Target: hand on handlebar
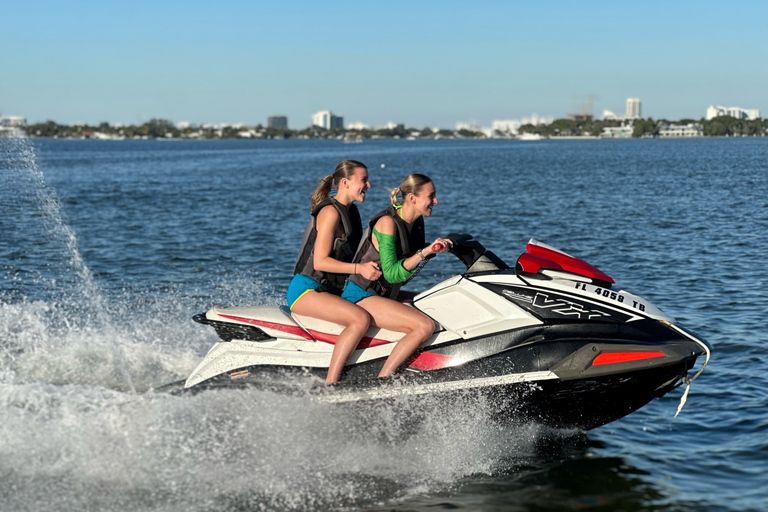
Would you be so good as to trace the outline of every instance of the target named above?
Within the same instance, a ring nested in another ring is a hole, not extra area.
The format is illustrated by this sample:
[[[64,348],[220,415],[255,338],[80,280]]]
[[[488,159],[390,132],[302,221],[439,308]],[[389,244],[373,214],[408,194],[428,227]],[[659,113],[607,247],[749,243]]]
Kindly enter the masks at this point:
[[[427,256],[431,254],[442,252],[446,252],[450,250],[453,246],[453,242],[449,239],[445,238],[437,238],[429,247]]]

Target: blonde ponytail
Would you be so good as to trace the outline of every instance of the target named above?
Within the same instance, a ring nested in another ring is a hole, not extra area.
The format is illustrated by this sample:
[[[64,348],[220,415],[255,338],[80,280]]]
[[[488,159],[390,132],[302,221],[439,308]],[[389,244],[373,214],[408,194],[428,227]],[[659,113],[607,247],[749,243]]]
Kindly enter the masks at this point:
[[[391,202],[392,206],[401,206],[402,204],[403,203],[397,201],[397,196],[400,192],[400,189],[401,188],[397,187],[391,190]]]
[[[431,178],[423,174],[414,173],[407,176],[402,182],[399,187],[392,190],[391,196],[392,206],[401,206],[405,201],[408,194],[418,195],[422,188],[427,184],[432,182]],[[403,202],[397,202],[397,195],[400,194],[402,198]]]

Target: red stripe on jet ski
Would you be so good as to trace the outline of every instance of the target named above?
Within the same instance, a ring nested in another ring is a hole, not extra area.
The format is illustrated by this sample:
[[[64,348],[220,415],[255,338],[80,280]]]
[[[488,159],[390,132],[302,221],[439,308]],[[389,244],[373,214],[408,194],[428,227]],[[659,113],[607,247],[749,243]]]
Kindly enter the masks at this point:
[[[655,358],[665,356],[664,352],[654,351],[645,352],[639,351],[633,352],[625,352],[603,353],[597,356],[592,363],[593,366],[606,364],[610,364]]]
[[[316,340],[331,344],[335,344],[338,335],[331,334],[319,331],[309,329],[305,330],[297,326],[293,326],[284,324],[231,315],[220,314],[221,317],[236,321],[280,331],[299,336],[310,341]],[[363,337],[356,348],[361,349],[392,343],[391,341],[369,337]]]
[[[363,337],[357,346],[357,349],[363,349],[393,343],[392,341],[375,338],[367,337]]]
[[[426,371],[439,369],[454,366],[460,362],[458,359],[445,355],[427,351],[423,351],[416,356],[407,367]]]
[[[276,330],[302,337],[308,340],[312,341],[313,339],[309,334],[298,326],[294,326],[272,322],[270,322],[248,318],[221,314],[219,316],[236,321]]]
[[[361,339],[357,346],[357,349],[362,349],[393,343],[390,341],[366,336]],[[331,344],[335,344],[338,337],[338,335],[317,331],[309,330],[310,333],[316,340]]]

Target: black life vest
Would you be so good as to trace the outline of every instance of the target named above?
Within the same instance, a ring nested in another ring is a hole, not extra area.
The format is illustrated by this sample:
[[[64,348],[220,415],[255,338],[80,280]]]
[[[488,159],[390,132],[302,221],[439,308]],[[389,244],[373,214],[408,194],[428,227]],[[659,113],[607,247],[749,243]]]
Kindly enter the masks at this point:
[[[312,209],[311,216],[304,233],[297,261],[294,270],[294,274],[301,274],[316,280],[321,286],[317,291],[327,291],[341,296],[347,275],[320,271],[314,268],[314,247],[317,236],[316,221],[317,216],[324,207],[331,205],[335,207],[339,214],[340,222],[334,227],[334,240],[330,256],[334,259],[344,262],[352,262],[356,250],[362,237],[362,225],[360,215],[356,205],[352,204],[346,206],[331,198],[327,198]]]
[[[396,239],[396,249],[399,249],[397,256],[398,260],[412,256],[416,251],[425,247],[425,233],[423,216],[419,218],[410,226],[402,220],[394,206],[390,206],[372,217],[365,232],[353,262],[362,263],[373,261],[380,263],[380,256],[372,241],[373,235],[373,228],[378,220],[384,216],[389,216],[395,221],[396,229],[395,235]],[[376,281],[371,281],[358,274],[350,275],[350,280],[365,290],[381,296],[396,299],[403,283],[390,283],[382,276]]]

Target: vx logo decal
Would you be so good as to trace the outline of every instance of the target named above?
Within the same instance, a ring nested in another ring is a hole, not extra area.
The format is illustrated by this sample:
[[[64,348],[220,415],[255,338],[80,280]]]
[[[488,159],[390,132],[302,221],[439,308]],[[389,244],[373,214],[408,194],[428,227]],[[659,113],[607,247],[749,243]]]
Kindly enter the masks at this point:
[[[533,300],[533,305],[540,309],[548,309],[555,313],[565,316],[572,316],[580,319],[584,318],[589,319],[594,319],[604,317],[610,317],[610,314],[600,310],[590,309],[586,309],[584,305],[557,298],[550,300],[548,295],[537,292]]]

